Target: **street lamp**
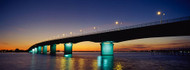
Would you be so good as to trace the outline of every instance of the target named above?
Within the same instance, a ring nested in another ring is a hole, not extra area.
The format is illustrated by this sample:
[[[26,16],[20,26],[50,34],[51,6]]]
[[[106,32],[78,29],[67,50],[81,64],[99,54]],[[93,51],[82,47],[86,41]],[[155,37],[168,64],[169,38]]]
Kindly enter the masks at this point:
[[[80,30],[81,34],[84,34],[82,33],[83,31],[81,28]]]
[[[157,15],[160,15],[162,13],[159,11],[158,10]]]
[[[93,27],[93,29],[96,29],[96,27]]]
[[[120,23],[117,21],[114,23],[117,25]]]
[[[82,30],[79,31],[82,32]]]
[[[72,32],[68,33],[72,36],[73,33]]]
[[[161,17],[160,23],[162,24],[162,16],[166,15],[164,14],[166,13],[163,13],[159,11],[158,10],[157,15],[160,15]]]
[[[115,27],[119,29],[117,30],[120,30],[120,25],[118,21],[115,22],[115,23],[117,27]],[[122,25],[122,22],[121,23]]]
[[[93,27],[94,31],[96,32],[97,31],[97,27]]]
[[[65,34],[61,34],[63,35],[64,38],[65,36]]]

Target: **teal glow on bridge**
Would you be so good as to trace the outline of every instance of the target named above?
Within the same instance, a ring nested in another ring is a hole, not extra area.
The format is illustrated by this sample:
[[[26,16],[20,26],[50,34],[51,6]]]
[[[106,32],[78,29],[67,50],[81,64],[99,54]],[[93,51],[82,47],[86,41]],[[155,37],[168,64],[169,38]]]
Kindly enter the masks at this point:
[[[44,45],[43,48],[43,54],[47,54],[47,45]]]
[[[102,42],[101,45],[101,55],[103,56],[107,56],[111,55],[112,57],[113,53],[113,44],[114,46],[113,41],[104,41],[106,42]]]
[[[65,46],[64,49],[64,56],[68,57],[72,57],[72,48],[73,44],[71,43],[65,43],[64,46]]]

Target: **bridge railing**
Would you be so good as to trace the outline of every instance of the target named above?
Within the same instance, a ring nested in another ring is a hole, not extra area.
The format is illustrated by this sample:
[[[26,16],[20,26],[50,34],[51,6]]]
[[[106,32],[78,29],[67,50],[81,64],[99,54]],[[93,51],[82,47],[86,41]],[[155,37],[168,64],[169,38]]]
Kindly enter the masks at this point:
[[[148,23],[144,23],[135,25],[127,26],[120,27],[111,29],[99,31],[86,33],[84,34],[75,35],[67,37],[65,38],[75,37],[89,35],[101,33],[109,32],[113,31],[117,31],[129,29],[143,27],[155,25],[166,24],[170,23],[175,22],[181,21],[190,20],[190,16],[186,16],[188,17],[184,17],[173,19],[165,20],[152,22]]]
[[[100,31],[86,34],[85,35],[93,34],[102,33],[114,31],[117,31],[129,29],[136,28],[149,26],[163,24],[168,24],[169,23],[181,21],[190,20],[190,16],[186,17],[184,17],[173,19],[166,20],[158,21],[147,23],[139,24],[130,26],[126,26],[118,28],[116,28],[108,30]]]

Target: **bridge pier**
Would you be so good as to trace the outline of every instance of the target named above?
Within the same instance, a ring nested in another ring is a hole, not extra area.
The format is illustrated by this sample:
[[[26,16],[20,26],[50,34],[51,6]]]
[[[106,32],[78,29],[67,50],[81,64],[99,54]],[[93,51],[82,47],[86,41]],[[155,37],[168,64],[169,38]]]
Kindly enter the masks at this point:
[[[113,44],[114,46],[113,41],[103,41],[105,42],[101,42],[101,55],[104,56],[113,56]]]
[[[35,47],[34,50],[34,54],[37,54],[37,47]]]
[[[32,52],[33,55],[35,53],[35,49],[33,47]]]
[[[32,50],[30,50],[29,53],[32,53]]]
[[[65,43],[64,46],[64,56],[67,57],[72,57],[72,48],[73,44],[71,43]]]
[[[41,46],[38,46],[37,51],[38,54],[41,54]]]
[[[47,54],[47,45],[44,45],[43,48],[43,54]]]
[[[56,44],[52,44],[51,46],[50,44],[50,55],[56,55]]]

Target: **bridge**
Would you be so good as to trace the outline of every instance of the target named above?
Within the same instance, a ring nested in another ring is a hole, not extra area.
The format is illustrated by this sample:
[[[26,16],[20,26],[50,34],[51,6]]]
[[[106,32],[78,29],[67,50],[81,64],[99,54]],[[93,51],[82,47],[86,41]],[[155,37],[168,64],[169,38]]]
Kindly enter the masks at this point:
[[[173,19],[159,21],[148,23],[122,27],[109,30],[97,32],[96,33],[86,34],[66,38],[62,38],[58,39],[50,40],[38,43],[32,46],[28,49],[29,52],[35,54],[47,54],[47,45],[50,45],[50,55],[56,55],[56,44],[64,43],[64,56],[72,56],[72,48],[74,43],[76,43],[84,41],[100,42],[101,48],[101,54],[102,56],[107,55],[113,55],[114,52],[113,49],[114,44],[112,43],[116,43],[129,40],[145,38],[158,37],[178,36],[189,36],[190,34],[190,15],[189,17],[185,17]],[[43,53],[41,53],[42,48],[43,46]]]

